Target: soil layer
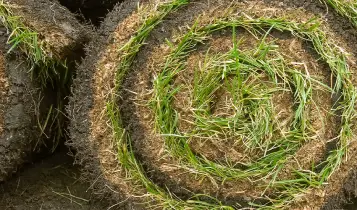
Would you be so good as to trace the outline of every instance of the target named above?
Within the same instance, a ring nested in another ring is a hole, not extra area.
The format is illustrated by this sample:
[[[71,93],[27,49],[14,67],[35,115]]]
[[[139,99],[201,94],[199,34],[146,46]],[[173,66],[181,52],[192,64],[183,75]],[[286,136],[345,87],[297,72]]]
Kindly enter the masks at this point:
[[[107,209],[112,205],[108,202],[95,199],[95,195],[88,189],[91,185],[80,180],[80,172],[78,167],[73,166],[73,159],[67,155],[68,151],[64,148],[61,148],[54,154],[40,161],[26,165],[21,171],[7,182],[0,185],[0,209],[7,210],[64,210],[100,210]],[[116,210],[118,208],[111,208],[112,210]]]

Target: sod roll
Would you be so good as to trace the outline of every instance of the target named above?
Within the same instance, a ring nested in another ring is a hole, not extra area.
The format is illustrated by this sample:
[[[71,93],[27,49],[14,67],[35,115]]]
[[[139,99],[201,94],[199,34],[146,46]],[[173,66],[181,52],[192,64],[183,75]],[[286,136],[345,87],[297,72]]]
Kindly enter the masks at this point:
[[[324,0],[324,2],[330,6],[335,10],[342,16],[346,17],[351,23],[354,27],[357,27],[357,12],[356,8],[357,8],[356,2],[347,0]]]
[[[13,173],[16,172],[19,166],[28,160],[29,156],[36,147],[40,136],[38,125],[38,120],[40,116],[39,110],[40,100],[43,96],[40,90],[39,85],[31,80],[31,75],[27,73],[31,67],[21,55],[13,53],[7,54],[9,47],[6,43],[7,37],[5,28],[1,27],[0,30],[0,101],[0,182],[4,180]]]
[[[354,134],[356,91],[351,74],[353,64],[344,48],[336,44],[334,31],[323,21],[307,10],[293,8],[281,9],[273,4],[256,1],[245,3],[226,1],[176,1],[125,2],[116,8],[101,26],[101,33],[88,48],[88,55],[79,69],[68,108],[71,121],[70,129],[71,141],[67,144],[77,150],[76,161],[84,167],[83,174],[92,184],[98,194],[109,195],[116,201],[113,207],[140,208],[188,209],[291,208],[321,208],[335,195],[341,192],[356,162],[351,158],[355,152]]]
[[[37,43],[43,52],[44,56],[50,57],[58,60],[62,59],[66,59],[68,55],[73,54],[79,47],[79,50],[86,41],[87,43],[91,30],[79,22],[71,12],[57,1],[48,0],[44,1],[30,0],[3,0],[0,5],[2,19],[10,30],[17,29],[12,36],[27,36],[28,38],[33,37],[25,32],[32,32],[37,34]],[[27,45],[36,44],[30,40],[26,43]],[[36,53],[27,48],[28,53],[30,54]],[[25,41],[27,37],[20,37]]]
[[[77,21],[74,15],[56,1],[27,1],[17,0],[7,1],[0,1],[1,40],[2,76],[1,116],[0,147],[0,181],[5,180],[25,162],[31,161],[31,156],[39,151],[45,151],[52,152],[64,135],[65,118],[62,113],[66,97],[68,93],[70,79],[73,72],[72,67],[75,61],[79,57],[78,52],[90,38],[91,30]]]

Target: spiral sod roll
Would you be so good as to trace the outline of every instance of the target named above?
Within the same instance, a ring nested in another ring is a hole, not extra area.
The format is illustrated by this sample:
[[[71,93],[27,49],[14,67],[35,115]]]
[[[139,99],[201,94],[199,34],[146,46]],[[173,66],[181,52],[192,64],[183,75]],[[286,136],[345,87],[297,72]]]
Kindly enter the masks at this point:
[[[112,12],[102,26],[102,34],[89,47],[89,53],[79,70],[68,109],[72,120],[70,128],[72,141],[68,144],[77,149],[77,161],[84,166],[84,175],[91,180],[98,193],[110,193],[117,202],[114,206],[131,205],[169,209],[237,209],[246,207],[261,208],[320,208],[339,186],[346,175],[334,178],[340,167],[351,167],[347,156],[353,141],[355,112],[356,90],[352,83],[347,54],[332,43],[318,19],[312,16],[304,20],[293,20],[303,11],[282,11],[270,13],[263,3],[254,3],[267,10],[241,12],[243,8],[250,8],[250,3],[212,1],[208,3],[183,1],[126,2]],[[333,141],[335,149],[328,149],[328,143]]]
[[[64,121],[63,110],[64,99],[66,95],[66,89],[71,76],[71,69],[77,56],[75,51],[80,49],[90,37],[90,29],[79,23],[69,11],[59,6],[57,1],[12,1],[0,0],[0,7],[1,35],[2,71],[3,86],[1,90],[4,94],[1,98],[1,117],[0,148],[0,181],[3,181],[13,174],[24,163],[31,160],[32,155],[40,151],[45,147],[50,151],[55,149],[63,134]]]

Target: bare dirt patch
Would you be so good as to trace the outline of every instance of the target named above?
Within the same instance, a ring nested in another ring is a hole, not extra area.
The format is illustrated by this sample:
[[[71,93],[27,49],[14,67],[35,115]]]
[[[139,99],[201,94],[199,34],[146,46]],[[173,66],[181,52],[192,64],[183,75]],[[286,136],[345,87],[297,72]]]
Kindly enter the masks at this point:
[[[104,201],[97,200],[91,190],[87,190],[91,185],[80,180],[80,172],[78,167],[73,166],[73,159],[65,153],[68,152],[66,148],[62,148],[53,155],[45,158],[37,162],[26,165],[19,173],[7,182],[0,185],[0,208],[6,210],[36,210],[40,209],[45,210],[60,210],[64,209],[69,210],[100,210],[109,208],[111,205]]]

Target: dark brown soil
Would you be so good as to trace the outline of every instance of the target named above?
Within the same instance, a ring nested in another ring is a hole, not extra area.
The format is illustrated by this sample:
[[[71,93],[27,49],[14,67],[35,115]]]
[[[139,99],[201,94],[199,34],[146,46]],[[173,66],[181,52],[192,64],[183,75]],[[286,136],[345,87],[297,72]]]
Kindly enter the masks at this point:
[[[59,1],[62,5],[67,7],[70,11],[76,14],[78,14],[78,18],[82,21],[90,21],[93,25],[98,26],[99,26],[102,21],[103,21],[105,17],[114,7],[117,3],[120,3],[124,0],[59,0]]]
[[[110,14],[100,29],[100,34],[88,48],[88,56],[78,70],[78,76],[74,83],[74,95],[70,100],[68,111],[72,121],[70,127],[71,140],[68,144],[77,150],[76,162],[82,165],[84,176],[95,183],[93,187],[95,191],[105,195],[110,194],[114,200],[122,201],[135,193],[125,181],[123,173],[116,162],[116,151],[111,129],[107,124],[109,120],[105,114],[105,105],[109,98],[108,94],[114,87],[113,80],[118,62],[118,46],[128,40],[140,23],[135,12],[135,2],[126,2]],[[228,203],[240,200],[247,202],[261,195],[249,182],[229,183],[218,187],[209,180],[203,179],[199,182],[196,177],[188,175],[183,169],[173,167],[176,161],[164,156],[163,139],[159,136],[152,133],[153,129],[152,113],[142,105],[150,98],[151,82],[168,52],[165,38],[172,40],[172,36],[185,31],[184,25],[191,25],[198,15],[205,12],[208,17],[217,15],[226,5],[230,5],[233,1],[220,1],[194,1],[188,6],[169,16],[166,21],[155,29],[139,53],[134,65],[126,79],[121,95],[123,100],[119,104],[121,108],[124,124],[128,129],[134,142],[136,155],[147,171],[147,175],[162,187],[167,187],[178,196],[184,198],[191,195],[186,191],[192,191],[196,193],[205,193],[222,198]],[[349,52],[356,54],[357,35],[349,23],[330,9],[326,14],[326,6],[316,1],[267,1],[248,1],[244,3],[239,3],[237,8],[252,16],[284,16],[297,21],[303,21],[314,15],[322,16],[327,22],[323,27],[329,34],[329,38],[335,40],[337,44],[343,47]],[[312,209],[319,208],[324,205],[329,209],[341,208],[348,195],[355,195],[353,189],[349,174],[353,172],[357,162],[353,158],[356,154],[357,144],[352,143],[349,158],[329,181],[331,183],[322,191],[313,191],[296,205],[296,209]],[[335,134],[335,120],[327,120],[326,129],[317,143],[308,144],[301,148],[297,155],[298,159],[309,166],[312,160],[319,161],[328,150],[326,145],[328,139]],[[292,53],[287,56],[305,58],[311,66],[319,66],[313,54],[306,57],[305,53],[310,53],[311,46],[293,48]],[[322,76],[328,84],[327,67],[323,65],[315,69],[317,75]],[[318,104],[329,107],[333,103],[322,94]],[[314,113],[312,114],[314,126],[321,128],[321,123]],[[288,40],[281,44],[288,50],[294,40]],[[354,63],[350,62],[354,70]]]
[[[112,206],[107,202],[95,199],[95,194],[92,194],[89,183],[84,183],[80,179],[80,172],[78,167],[73,166],[73,159],[65,153],[69,152],[64,147],[62,150],[57,152],[51,156],[46,158],[41,161],[26,165],[19,173],[7,182],[0,185],[0,209],[5,210],[65,210],[100,210],[107,209]],[[113,207],[112,209],[117,209]]]

